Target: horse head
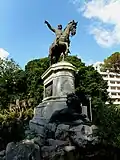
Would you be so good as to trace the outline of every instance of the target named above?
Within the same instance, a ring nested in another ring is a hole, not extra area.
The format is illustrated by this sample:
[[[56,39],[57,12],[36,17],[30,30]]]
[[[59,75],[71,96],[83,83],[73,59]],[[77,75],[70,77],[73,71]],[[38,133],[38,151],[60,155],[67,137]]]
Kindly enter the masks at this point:
[[[74,36],[76,34],[77,24],[79,22],[75,22],[74,19],[71,23],[71,29],[70,27],[71,35],[72,36]]]
[[[71,36],[74,36],[76,33],[77,23],[79,22],[76,22],[73,20],[69,22],[65,28],[63,32],[65,34],[71,34]]]
[[[79,22],[76,22],[73,20],[69,22],[68,25],[71,36],[74,36],[76,34],[77,24]]]

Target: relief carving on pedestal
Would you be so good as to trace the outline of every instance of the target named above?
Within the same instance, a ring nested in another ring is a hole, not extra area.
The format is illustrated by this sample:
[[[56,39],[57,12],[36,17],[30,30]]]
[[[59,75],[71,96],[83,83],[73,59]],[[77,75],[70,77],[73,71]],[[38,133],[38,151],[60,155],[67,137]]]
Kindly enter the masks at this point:
[[[72,78],[66,77],[59,77],[61,78],[57,78],[56,82],[55,95],[56,96],[64,96],[68,94],[69,93],[74,92],[74,80]]]
[[[69,93],[74,92],[74,83],[73,79],[64,79],[61,85],[61,94],[64,95],[68,94]]]

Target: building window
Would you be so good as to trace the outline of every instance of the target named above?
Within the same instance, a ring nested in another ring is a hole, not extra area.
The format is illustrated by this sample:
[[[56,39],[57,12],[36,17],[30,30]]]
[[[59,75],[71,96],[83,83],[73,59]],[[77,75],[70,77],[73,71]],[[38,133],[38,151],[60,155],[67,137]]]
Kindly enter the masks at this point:
[[[107,78],[109,76],[107,75],[103,75],[103,78]]]
[[[118,102],[120,102],[120,99],[118,99]]]
[[[118,81],[117,84],[120,84],[120,81]]]
[[[120,78],[120,76],[118,75],[116,75],[116,78]]]
[[[114,78],[114,75],[110,75],[110,78]]]
[[[117,94],[120,96],[120,93]]]
[[[115,84],[115,81],[110,81],[111,84]]]
[[[117,88],[115,87],[111,87],[112,90],[115,90]]]
[[[117,87],[118,90],[120,90],[120,87]]]
[[[111,95],[116,95],[116,93],[112,92]]]
[[[113,103],[114,102],[117,102],[118,99],[114,98],[112,98]]]

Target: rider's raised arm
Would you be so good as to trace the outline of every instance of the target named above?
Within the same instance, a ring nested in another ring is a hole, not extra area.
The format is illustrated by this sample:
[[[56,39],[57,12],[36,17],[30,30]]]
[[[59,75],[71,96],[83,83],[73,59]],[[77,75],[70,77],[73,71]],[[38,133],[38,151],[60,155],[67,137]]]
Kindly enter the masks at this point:
[[[48,27],[51,31],[55,32],[55,29],[48,23],[50,22],[45,21],[45,25],[46,23]]]

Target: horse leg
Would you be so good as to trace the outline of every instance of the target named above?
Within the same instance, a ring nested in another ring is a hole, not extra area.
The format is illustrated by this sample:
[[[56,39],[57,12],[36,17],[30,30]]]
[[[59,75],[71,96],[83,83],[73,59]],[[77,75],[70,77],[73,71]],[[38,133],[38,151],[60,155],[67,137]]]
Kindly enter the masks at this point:
[[[56,64],[59,60],[60,56],[58,53],[56,56]]]
[[[65,42],[66,48],[65,55],[69,56],[68,55],[68,53],[70,53],[68,44],[69,43]]]
[[[69,46],[67,42],[64,42],[65,46],[66,44],[66,49],[63,53],[63,57],[62,61],[64,61],[65,57],[66,55],[67,57],[69,52],[70,54],[69,47]]]

